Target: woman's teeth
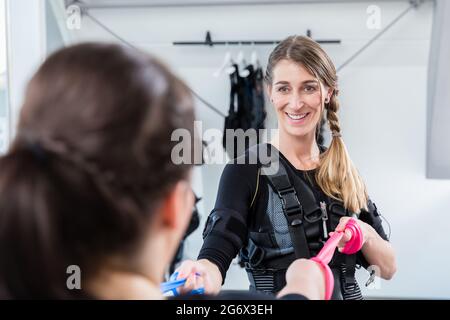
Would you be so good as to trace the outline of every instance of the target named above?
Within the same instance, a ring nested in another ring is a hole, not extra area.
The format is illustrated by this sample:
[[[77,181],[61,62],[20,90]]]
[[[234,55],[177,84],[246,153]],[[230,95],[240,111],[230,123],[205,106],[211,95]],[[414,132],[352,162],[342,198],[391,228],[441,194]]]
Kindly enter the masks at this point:
[[[296,114],[286,113],[288,116],[290,118],[294,120],[299,120],[305,118],[309,113]]]

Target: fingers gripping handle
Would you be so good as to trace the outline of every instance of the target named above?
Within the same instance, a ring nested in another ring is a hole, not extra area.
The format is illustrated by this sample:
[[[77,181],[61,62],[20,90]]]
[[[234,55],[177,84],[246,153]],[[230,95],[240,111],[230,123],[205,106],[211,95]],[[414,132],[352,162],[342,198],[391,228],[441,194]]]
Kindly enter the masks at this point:
[[[170,278],[170,280],[166,282],[161,283],[160,288],[160,289],[164,295],[169,294],[169,293],[174,296],[178,296],[178,292],[177,289],[182,286],[186,283],[187,278],[177,279],[178,275],[178,272],[175,272]],[[204,288],[202,287],[198,288],[191,291],[190,294],[204,294]],[[195,273],[195,276],[202,276],[198,273]]]
[[[322,268],[324,272],[325,278],[325,299],[330,301],[334,286],[334,277],[332,272],[328,265],[333,257],[335,250],[339,242],[343,237],[345,232],[348,231],[351,233],[351,237],[343,249],[342,252],[349,255],[358,252],[362,248],[363,240],[363,235],[361,230],[356,220],[354,219],[350,219],[347,224],[345,228],[344,232],[335,232],[327,241],[322,249],[316,257],[310,258],[319,264]]]
[[[350,219],[345,228],[345,231],[350,231],[352,235],[351,238],[346,244],[342,251],[345,254],[351,255],[357,252],[362,248],[363,242],[363,236],[362,231],[357,222],[355,219]]]

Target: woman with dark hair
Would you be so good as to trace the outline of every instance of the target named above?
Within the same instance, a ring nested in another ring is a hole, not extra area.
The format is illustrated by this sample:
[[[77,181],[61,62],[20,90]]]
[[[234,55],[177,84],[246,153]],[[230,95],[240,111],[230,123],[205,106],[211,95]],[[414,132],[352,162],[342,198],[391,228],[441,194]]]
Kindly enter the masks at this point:
[[[0,158],[0,298],[56,298],[61,299],[84,298],[120,299],[124,298],[157,299],[162,298],[159,285],[172,259],[191,217],[194,199],[190,185],[191,165],[172,160],[172,149],[178,143],[170,138],[175,129],[187,129],[193,138],[194,120],[193,103],[187,87],[165,67],[153,58],[136,50],[116,45],[87,43],[65,48],[51,55],[43,64],[29,83],[15,139],[8,153]],[[312,298],[322,297],[324,280],[320,270],[313,262],[298,260],[292,267],[285,293],[303,293]],[[67,287],[68,269],[76,265],[81,271],[81,290]],[[299,269],[310,276],[305,279],[296,275]]]

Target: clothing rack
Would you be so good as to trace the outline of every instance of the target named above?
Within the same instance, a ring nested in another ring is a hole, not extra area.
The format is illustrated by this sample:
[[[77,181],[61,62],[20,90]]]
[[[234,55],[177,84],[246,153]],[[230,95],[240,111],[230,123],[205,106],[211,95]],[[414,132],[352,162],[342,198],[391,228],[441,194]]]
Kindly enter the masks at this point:
[[[199,45],[212,47],[216,45],[275,45],[282,41],[278,40],[237,40],[217,41],[213,41],[211,35],[210,31],[206,32],[205,40],[201,41],[174,41],[172,45],[179,46],[194,46]],[[340,44],[342,40],[335,39],[331,40],[314,40],[317,42],[323,44]],[[312,34],[310,29],[308,29],[306,35],[311,38]]]

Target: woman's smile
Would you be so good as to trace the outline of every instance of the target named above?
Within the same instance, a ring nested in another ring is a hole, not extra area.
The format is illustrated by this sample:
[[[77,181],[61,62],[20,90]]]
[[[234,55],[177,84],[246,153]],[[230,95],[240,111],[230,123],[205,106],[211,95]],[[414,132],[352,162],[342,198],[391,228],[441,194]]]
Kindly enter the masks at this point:
[[[286,118],[289,124],[294,125],[301,125],[305,123],[309,118],[310,112],[296,113],[285,112]]]

